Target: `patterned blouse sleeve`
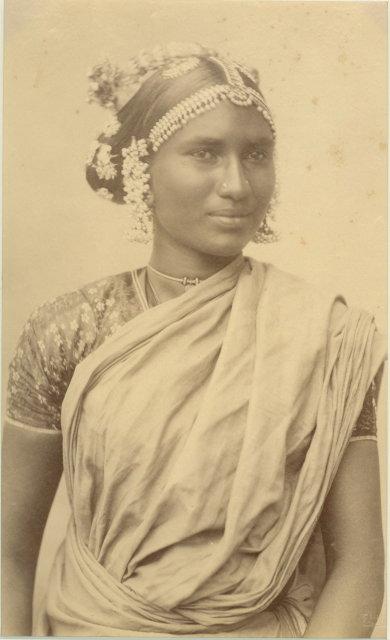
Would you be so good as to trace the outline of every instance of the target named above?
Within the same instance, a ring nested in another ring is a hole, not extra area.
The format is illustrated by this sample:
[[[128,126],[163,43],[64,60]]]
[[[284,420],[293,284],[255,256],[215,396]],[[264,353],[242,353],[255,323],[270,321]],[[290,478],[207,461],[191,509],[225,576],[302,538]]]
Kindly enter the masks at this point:
[[[376,407],[378,392],[378,375],[370,386],[366,394],[361,412],[350,437],[350,441],[359,440],[377,440]]]
[[[7,400],[7,417],[28,427],[59,430],[62,402],[76,365],[91,350],[96,338],[95,318],[90,305],[80,292],[73,292],[44,305],[34,312],[25,326],[20,338],[10,367]]]

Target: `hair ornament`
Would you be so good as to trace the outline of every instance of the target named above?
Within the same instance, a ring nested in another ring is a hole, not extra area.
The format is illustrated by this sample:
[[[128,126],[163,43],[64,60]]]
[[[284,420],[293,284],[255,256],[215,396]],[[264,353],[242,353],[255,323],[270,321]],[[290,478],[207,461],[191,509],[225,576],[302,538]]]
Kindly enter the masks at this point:
[[[176,131],[181,128],[191,119],[202,113],[215,107],[219,103],[227,98],[227,90],[225,85],[217,85],[204,89],[202,89],[180,102],[157,121],[157,122],[152,128],[149,134],[149,139],[152,145],[153,151],[157,151],[161,144],[165,141]]]
[[[115,178],[117,174],[117,170],[112,160],[113,157],[111,153],[112,149],[110,145],[96,141],[95,141],[91,147],[87,160],[87,164],[94,168],[98,176],[102,180],[108,181]]]
[[[235,61],[235,65],[241,73],[245,76],[255,84],[258,85],[259,83],[259,75],[257,69],[250,69],[245,65],[241,63]],[[230,63],[230,59],[228,58],[228,59]]]
[[[185,66],[191,64],[195,69],[195,58],[205,57],[217,54],[214,50],[208,49],[197,43],[187,43],[173,42],[163,46],[156,46],[151,51],[141,50],[138,55],[131,58],[123,71],[106,60],[94,66],[88,74],[89,81],[88,102],[94,102],[117,113],[140,88],[145,81],[158,70],[170,65],[185,63],[178,74],[185,73],[191,69]],[[174,66],[173,73],[177,72]],[[175,75],[171,77],[179,77]]]
[[[260,91],[246,85],[239,72],[244,68],[227,59],[211,56],[209,58],[223,70],[226,80],[226,84],[217,84],[198,91],[180,102],[160,118],[150,131],[149,138],[155,153],[161,145],[165,141],[179,129],[183,127],[189,120],[215,107],[221,102],[227,99],[234,104],[240,106],[254,106],[269,123],[274,139],[277,135],[271,114]]]
[[[107,121],[102,133],[103,133],[103,136],[108,138],[114,136],[119,130],[121,126],[121,124],[116,115],[113,114],[109,120]]]
[[[130,228],[127,234],[128,238],[140,242],[147,243],[151,240],[153,228],[153,214],[146,201],[152,201],[152,195],[150,187],[150,176],[148,172],[149,166],[147,162],[143,162],[141,159],[148,155],[147,141],[143,139],[137,139],[133,137],[131,143],[128,147],[122,149],[123,161],[122,169],[123,183],[124,190],[126,194],[124,198],[125,202],[130,205]]]
[[[88,101],[90,103],[95,102],[101,106],[115,112],[119,110],[118,97],[119,92],[127,82],[127,75],[116,66],[111,64],[107,59],[101,63],[94,66],[87,76],[89,78]]]
[[[199,66],[200,62],[200,58],[196,57],[190,57],[185,59],[171,64],[162,70],[162,76],[165,78],[169,78],[173,79],[185,74]]]
[[[114,196],[112,192],[110,192],[107,188],[103,187],[102,187],[96,190],[96,192],[97,194],[105,199],[110,200],[112,200]]]

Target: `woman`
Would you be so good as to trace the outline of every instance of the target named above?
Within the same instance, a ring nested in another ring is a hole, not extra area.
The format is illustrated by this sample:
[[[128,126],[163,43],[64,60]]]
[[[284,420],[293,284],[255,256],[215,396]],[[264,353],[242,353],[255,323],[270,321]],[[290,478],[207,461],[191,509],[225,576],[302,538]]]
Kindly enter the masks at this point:
[[[61,455],[73,515],[50,577],[45,614],[37,630],[39,634],[120,636],[139,635],[368,636],[374,626],[382,602],[383,560],[377,456],[373,407],[374,383],[385,354],[370,314],[347,308],[342,298],[318,290],[272,266],[244,258],[241,251],[250,240],[265,241],[273,237],[268,220],[274,189],[274,124],[253,72],[198,45],[181,45],[140,54],[123,73],[106,63],[91,73],[91,97],[117,113],[91,151],[86,179],[102,196],[130,205],[130,239],[154,242],[148,266],[103,280],[42,306],[29,320],[11,366],[8,420],[4,438],[5,498],[5,561],[7,634],[31,634],[31,597],[35,565],[44,524],[61,472]],[[326,556],[326,579],[320,585],[312,554],[317,552],[322,531]]]

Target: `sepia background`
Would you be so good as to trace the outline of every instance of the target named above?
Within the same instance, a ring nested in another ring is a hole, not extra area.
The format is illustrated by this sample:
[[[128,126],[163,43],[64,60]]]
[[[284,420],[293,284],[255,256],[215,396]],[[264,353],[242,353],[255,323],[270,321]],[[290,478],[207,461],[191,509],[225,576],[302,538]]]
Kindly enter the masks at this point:
[[[349,303],[375,312],[379,329],[386,329],[386,124],[386,4],[382,2],[277,2],[198,0],[142,2],[131,0],[7,0],[5,9],[4,256],[4,374],[21,329],[33,309],[44,301],[109,274],[127,270],[147,262],[148,248],[129,244],[122,233],[126,225],[126,208],[99,199],[84,180],[84,161],[91,143],[107,120],[108,112],[86,103],[88,69],[106,57],[121,64],[140,49],[171,41],[191,40],[222,49],[260,69],[261,86],[271,108],[278,131],[278,174],[280,197],[277,215],[282,236],[277,245],[248,247],[248,253],[262,260],[270,261],[321,286],[331,286],[345,295]],[[64,533],[68,511],[65,493],[61,485],[49,522],[39,570],[37,601],[41,599],[46,578],[56,548]],[[384,391],[379,409],[379,439],[383,480],[384,476]],[[385,636],[383,611],[374,635]]]

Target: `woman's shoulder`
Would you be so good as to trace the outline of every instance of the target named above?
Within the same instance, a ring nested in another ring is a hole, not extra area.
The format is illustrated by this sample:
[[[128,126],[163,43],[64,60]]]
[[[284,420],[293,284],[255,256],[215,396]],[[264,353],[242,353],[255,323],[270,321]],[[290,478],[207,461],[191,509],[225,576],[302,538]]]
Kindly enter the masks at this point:
[[[323,301],[326,305],[335,300],[336,306],[340,313],[348,307],[345,298],[341,292],[337,291],[335,287],[325,286],[321,286],[310,281],[296,274],[282,269],[271,263],[263,262],[250,258],[252,268],[261,272],[263,276],[265,289],[279,295],[281,301],[289,302],[295,299],[297,303],[301,303],[306,300],[312,306],[312,302]]]
[[[383,336],[377,329],[374,314],[369,310],[347,303],[345,296],[333,285],[320,285],[309,282],[303,278],[283,270],[270,263],[262,263],[251,259],[252,267],[262,273],[263,285],[261,296],[270,311],[271,317],[276,318],[309,333],[314,331],[321,332],[326,340],[341,334],[348,336],[353,340],[364,342],[368,333],[372,334],[373,340],[373,359],[382,360],[386,351],[386,342]]]
[[[31,325],[35,332],[40,336],[64,332],[69,336],[81,329],[87,342],[91,342],[92,338],[91,332],[95,334],[95,339],[103,339],[115,331],[117,327],[139,313],[140,309],[133,283],[132,271],[129,271],[108,276],[88,283],[77,289],[48,300],[38,307],[31,315],[25,329]]]
[[[328,286],[325,290],[318,285],[292,272],[282,269],[273,263],[260,261],[251,257],[250,261],[252,268],[261,271],[265,280],[265,285],[282,288],[299,293],[319,295],[326,295],[331,293],[331,290]]]
[[[263,280],[263,286],[261,295],[275,311],[286,317],[295,318],[297,323],[306,325],[312,328],[317,325],[321,329],[326,327],[329,333],[334,334],[342,330],[351,319],[358,316],[365,322],[373,322],[373,315],[368,311],[349,305],[344,295],[334,286],[316,284],[300,276],[282,269],[271,263],[261,262],[250,258],[251,266],[260,273]]]
[[[77,365],[122,325],[141,311],[132,283],[132,272],[126,272],[94,281],[78,289],[45,302],[33,312],[24,327],[10,365],[8,393],[8,413],[10,417],[28,425],[46,428],[59,428],[61,403]]]

